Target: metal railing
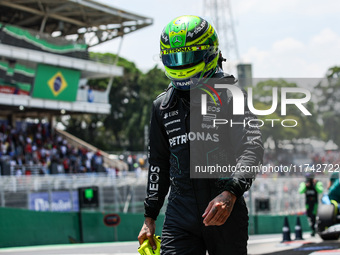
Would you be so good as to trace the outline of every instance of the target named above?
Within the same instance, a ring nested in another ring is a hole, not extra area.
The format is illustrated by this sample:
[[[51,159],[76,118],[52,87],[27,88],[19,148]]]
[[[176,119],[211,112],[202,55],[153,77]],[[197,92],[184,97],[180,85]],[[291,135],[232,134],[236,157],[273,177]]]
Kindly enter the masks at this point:
[[[92,173],[90,174],[73,174],[45,175],[41,176],[37,175],[9,176],[0,176],[0,206],[5,207],[9,207],[33,209],[30,205],[32,195],[41,193],[48,194],[48,203],[52,204],[53,193],[62,192],[67,192],[70,194],[71,204],[75,202],[72,193],[77,192],[79,187],[97,186],[99,190],[99,197],[100,205],[99,210],[114,210],[117,212],[143,212],[143,202],[146,192],[146,173],[142,174],[138,177],[133,173],[128,173],[124,176],[118,178],[104,173]],[[52,206],[48,207],[52,210]]]
[[[36,194],[47,193],[49,206],[44,210],[53,210],[52,202],[54,193],[61,192],[69,192],[70,195],[78,190],[78,187],[97,186],[99,190],[99,210],[108,210],[118,212],[138,212],[142,213],[144,210],[143,203],[146,193],[147,175],[147,171],[143,171],[137,176],[134,172],[129,172],[124,176],[118,177],[103,173],[55,175],[7,176],[0,176],[0,206],[7,207],[23,208],[36,210],[32,204],[31,197]],[[251,214],[293,214],[300,213],[305,211],[305,195],[297,193],[299,185],[305,178],[280,178],[276,179],[270,178],[258,178],[254,183],[251,189],[251,193],[247,191],[245,198]],[[255,201],[262,198],[268,198],[270,203],[270,210],[263,212],[259,212],[255,210]],[[322,179],[325,189],[326,193],[326,179]],[[70,204],[77,202],[71,199]],[[166,211],[164,206],[162,212]]]

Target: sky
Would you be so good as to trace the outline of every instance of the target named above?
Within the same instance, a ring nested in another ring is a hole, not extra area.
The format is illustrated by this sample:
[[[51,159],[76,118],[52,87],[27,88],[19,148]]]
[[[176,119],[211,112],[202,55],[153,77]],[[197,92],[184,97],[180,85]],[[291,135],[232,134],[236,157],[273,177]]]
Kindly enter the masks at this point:
[[[234,51],[226,52],[225,48],[221,49],[224,56],[228,56],[228,65],[225,65],[225,71],[236,75],[234,66],[238,63],[252,63],[253,78],[319,78],[324,77],[329,67],[340,65],[340,1],[335,0],[230,0],[239,57],[238,59]],[[157,65],[161,68],[162,64],[159,59],[159,38],[164,26],[174,18],[183,15],[196,15],[206,17],[209,21],[213,9],[209,4],[210,0],[183,0],[179,2],[174,2],[162,0],[96,0],[102,3],[153,19],[153,25],[136,31],[123,38],[120,56],[135,63],[139,69],[145,72]],[[120,38],[90,48],[90,51],[118,53]],[[221,14],[218,19],[227,22],[228,15]],[[221,41],[225,30],[218,31]],[[221,3],[227,0],[216,0]],[[222,5],[219,9],[223,9],[226,5]]]

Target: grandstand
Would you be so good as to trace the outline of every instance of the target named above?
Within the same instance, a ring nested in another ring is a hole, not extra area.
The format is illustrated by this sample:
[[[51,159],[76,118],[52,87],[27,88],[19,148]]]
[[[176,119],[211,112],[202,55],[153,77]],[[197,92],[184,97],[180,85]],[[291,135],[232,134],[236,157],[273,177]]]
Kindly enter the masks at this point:
[[[19,124],[28,119],[46,120],[51,126],[51,131],[54,132],[56,117],[61,115],[86,114],[110,114],[111,107],[108,101],[108,94],[110,90],[113,77],[123,75],[123,69],[117,66],[91,61],[88,54],[90,47],[125,35],[152,24],[152,19],[89,0],[63,0],[59,1],[45,0],[34,1],[6,0],[0,2],[0,123],[15,130],[24,125]],[[109,78],[109,83],[106,90],[102,91],[90,89],[87,85],[88,79]],[[123,167],[116,159],[110,159],[104,152],[104,161],[109,161],[116,166]],[[97,149],[78,141],[78,145],[82,145],[92,151]],[[64,136],[70,141],[70,137],[66,134],[59,134]],[[10,173],[3,170],[2,175]]]
[[[131,171],[138,158],[130,158],[129,165],[101,150],[62,130],[56,129],[56,118],[65,115],[96,114],[111,114],[111,108],[108,97],[114,77],[123,75],[123,69],[114,64],[100,63],[90,59],[89,54],[91,47],[152,25],[153,19],[88,0],[0,0],[0,171],[0,215],[26,215],[37,218],[53,219],[71,217],[74,221],[61,222],[56,220],[55,224],[62,229],[68,224],[67,230],[77,234],[83,233],[74,224],[81,216],[78,189],[85,187],[98,187],[99,199],[99,207],[85,211],[87,231],[92,236],[84,241],[111,241],[110,235],[103,231],[104,225],[101,218],[105,212],[118,213],[126,219],[118,235],[129,234],[130,238],[121,240],[135,240],[139,229],[136,218],[143,219],[144,206],[143,201],[146,194],[147,171]],[[246,201],[249,206],[250,215],[268,214],[298,214],[304,211],[304,196],[297,194],[299,183],[305,179],[301,175],[296,178],[279,178],[268,176],[262,176],[255,182],[250,192],[245,194]],[[26,238],[20,233],[6,238],[6,229],[0,237],[8,243],[0,243],[3,247],[21,245],[67,243],[70,238],[65,231],[59,232],[49,223],[50,231],[28,231],[31,238]],[[108,78],[107,90],[96,90],[88,86],[88,80]],[[0,222],[11,228],[13,223],[21,225],[24,220],[14,217],[3,218]],[[27,209],[33,211],[67,211],[69,215],[25,211],[20,209]],[[93,224],[94,215],[102,221]],[[53,237],[49,238],[37,238],[45,235]],[[254,229],[255,220],[249,224]],[[165,206],[160,212],[164,216]],[[13,233],[18,230],[13,226]],[[36,228],[34,220],[31,225]],[[324,186],[327,180],[323,178]],[[79,212],[76,218],[74,212]]]
[[[0,0],[0,184],[0,206],[26,208],[30,198],[27,194],[32,192],[43,192],[66,191],[71,195],[78,187],[90,184],[99,185],[102,192],[108,185],[106,179],[109,170],[124,171],[128,168],[126,163],[62,130],[56,130],[56,118],[65,115],[96,114],[110,114],[111,110],[108,98],[114,76],[123,76],[123,68],[114,64],[100,63],[90,59],[89,54],[91,47],[123,36],[153,24],[153,19],[90,0],[62,0],[58,1],[46,0]],[[88,80],[107,78],[109,82],[105,91],[88,87]],[[87,173],[81,177],[72,177],[80,181],[71,185],[62,183],[74,183],[62,174],[72,174]],[[123,206],[122,210],[128,211],[128,205],[122,196],[118,206]],[[124,186],[124,180],[119,185],[111,184],[110,188],[117,190]],[[124,187],[125,197],[130,196]],[[89,172],[96,175],[88,176]]]
[[[125,35],[153,24],[153,19],[88,0],[62,0],[58,1],[46,0],[1,0],[0,5],[0,136],[1,141],[0,180],[0,206],[6,206],[39,210],[51,210],[55,196],[57,204],[60,197],[64,197],[66,190],[68,198],[62,199],[69,210],[75,203],[73,195],[77,188],[86,185],[98,185],[101,195],[100,210],[113,209],[117,212],[142,212],[145,193],[146,176],[120,171],[118,180],[116,174],[112,174],[112,169],[126,170],[129,166],[64,131],[55,129],[56,117],[61,115],[88,114],[109,114],[111,110],[108,97],[113,77],[123,75],[122,67],[92,61],[89,57],[89,49],[93,46]],[[106,91],[90,90],[86,81],[98,78],[110,78]],[[36,193],[47,195],[50,205],[41,207],[40,202],[45,205],[46,199],[39,196],[39,204],[32,202]],[[272,201],[273,209],[278,212],[288,206],[279,204]],[[85,168],[91,168],[93,175],[81,174],[90,172]],[[254,189],[254,198],[257,188],[255,183]],[[67,144],[69,152],[64,153]],[[36,150],[40,146],[44,150]]]
[[[98,185],[101,195],[100,210],[114,210],[118,212],[143,212],[146,176],[120,171],[118,180],[116,173],[112,175],[112,169],[127,170],[127,164],[64,131],[55,129],[56,116],[82,114],[110,114],[111,106],[107,100],[113,78],[123,74],[123,69],[113,64],[99,63],[88,58],[91,47],[152,25],[152,19],[89,0],[0,0],[0,146],[0,206],[42,210],[39,204],[31,204],[36,193],[46,194],[51,205],[65,190],[71,198],[71,204],[75,202],[72,197],[77,188],[86,185]],[[295,212],[303,210],[303,202],[304,198],[294,193],[301,178],[287,183],[282,179],[275,183],[269,179],[261,178],[253,185],[253,205],[256,198],[268,199],[269,194],[263,192],[263,187],[271,192],[271,213]],[[109,78],[106,91],[91,90],[87,84],[88,79]],[[64,160],[66,144],[69,149],[68,160]],[[93,175],[81,174],[88,173],[87,167],[91,168]],[[40,151],[35,149],[39,147],[47,147]],[[281,200],[274,199],[278,196],[285,198]],[[43,208],[51,211],[52,206]],[[295,204],[299,198],[299,207]],[[59,159],[59,163],[53,156]]]

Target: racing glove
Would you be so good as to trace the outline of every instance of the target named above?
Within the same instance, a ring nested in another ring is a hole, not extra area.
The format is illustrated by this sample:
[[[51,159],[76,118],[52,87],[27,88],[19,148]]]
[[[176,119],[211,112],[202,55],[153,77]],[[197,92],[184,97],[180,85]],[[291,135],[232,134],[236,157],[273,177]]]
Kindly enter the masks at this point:
[[[161,241],[160,236],[155,236],[154,234],[155,245],[156,243],[157,249],[155,250],[153,250],[150,244],[148,239],[145,240],[142,245],[138,248],[138,252],[142,255],[160,255],[160,247]]]

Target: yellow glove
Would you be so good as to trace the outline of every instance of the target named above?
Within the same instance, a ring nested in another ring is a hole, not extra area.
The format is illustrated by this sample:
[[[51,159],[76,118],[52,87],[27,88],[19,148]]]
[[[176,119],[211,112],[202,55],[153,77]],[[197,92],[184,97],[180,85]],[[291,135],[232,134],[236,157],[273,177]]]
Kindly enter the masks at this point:
[[[160,236],[155,236],[154,234],[155,245],[156,243],[157,249],[155,250],[153,250],[149,243],[149,240],[147,239],[144,241],[142,245],[138,248],[138,252],[142,255],[160,255],[160,251],[161,241]]]

